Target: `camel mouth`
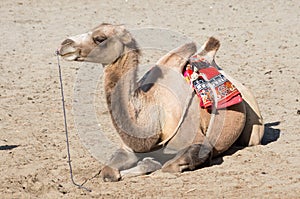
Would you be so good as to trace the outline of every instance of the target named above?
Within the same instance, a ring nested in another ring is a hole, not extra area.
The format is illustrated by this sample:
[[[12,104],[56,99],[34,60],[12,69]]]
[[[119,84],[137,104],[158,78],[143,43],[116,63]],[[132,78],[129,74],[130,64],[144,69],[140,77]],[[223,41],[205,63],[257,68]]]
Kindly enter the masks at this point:
[[[62,47],[58,49],[58,53],[64,60],[71,61],[80,61],[84,60],[80,57],[80,50],[77,49],[69,46],[62,46]]]
[[[68,61],[77,61],[79,57],[76,52],[72,52],[64,54],[59,54],[62,58]]]

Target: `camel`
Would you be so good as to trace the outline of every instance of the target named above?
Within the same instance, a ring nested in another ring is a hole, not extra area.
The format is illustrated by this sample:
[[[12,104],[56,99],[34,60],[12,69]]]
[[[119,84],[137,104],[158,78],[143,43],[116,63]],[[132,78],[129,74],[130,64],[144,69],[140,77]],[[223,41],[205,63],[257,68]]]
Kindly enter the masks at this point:
[[[112,156],[110,162],[101,169],[101,175],[104,181],[117,181],[127,176],[147,174],[160,169],[164,172],[182,172],[186,170],[194,170],[210,163],[211,158],[218,156],[227,150],[235,143],[245,146],[251,146],[260,144],[264,131],[263,120],[257,103],[251,91],[245,87],[239,82],[224,72],[215,62],[215,55],[220,46],[220,42],[211,36],[198,51],[195,43],[187,43],[171,51],[165,55],[138,81],[137,76],[137,69],[139,62],[140,51],[137,43],[128,30],[123,26],[104,23],[86,33],[65,39],[61,44],[58,50],[60,56],[69,61],[93,62],[102,64],[104,68],[104,86],[107,104],[113,124],[122,140],[122,145]],[[242,95],[243,101],[227,108],[210,111],[199,106],[199,99],[183,78],[182,72],[190,57],[196,53],[206,60],[235,85]]]

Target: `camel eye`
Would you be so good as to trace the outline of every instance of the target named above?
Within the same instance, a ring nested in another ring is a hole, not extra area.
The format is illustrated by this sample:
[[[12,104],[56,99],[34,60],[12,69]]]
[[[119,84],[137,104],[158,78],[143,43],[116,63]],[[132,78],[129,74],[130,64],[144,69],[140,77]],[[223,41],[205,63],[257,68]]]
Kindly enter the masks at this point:
[[[107,38],[101,37],[94,37],[93,39],[95,44],[96,43],[98,45],[105,41]]]

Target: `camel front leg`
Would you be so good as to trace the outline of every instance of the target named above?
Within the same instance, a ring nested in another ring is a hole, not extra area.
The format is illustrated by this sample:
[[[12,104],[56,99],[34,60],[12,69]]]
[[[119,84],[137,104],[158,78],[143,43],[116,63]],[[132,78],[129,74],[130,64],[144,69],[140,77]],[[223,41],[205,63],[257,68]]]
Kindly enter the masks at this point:
[[[160,162],[156,161],[154,158],[150,157],[146,157],[141,161],[138,162],[137,166],[134,167],[126,170],[121,171],[120,173],[122,178],[131,177],[137,176],[144,175],[151,173],[160,169],[161,169],[162,166]]]
[[[139,159],[134,152],[133,152],[128,149],[124,148],[120,148],[114,153],[108,165],[104,166],[101,171],[101,175],[102,179],[106,182],[110,181],[111,182],[119,181],[121,179],[121,175],[120,171],[128,169],[132,167],[137,163]]]
[[[162,170],[164,172],[173,172],[171,173],[177,172],[181,172],[185,170],[193,170],[207,162],[211,160],[213,148],[208,144],[194,144],[178,152],[178,154],[172,159],[167,162],[163,165]]]

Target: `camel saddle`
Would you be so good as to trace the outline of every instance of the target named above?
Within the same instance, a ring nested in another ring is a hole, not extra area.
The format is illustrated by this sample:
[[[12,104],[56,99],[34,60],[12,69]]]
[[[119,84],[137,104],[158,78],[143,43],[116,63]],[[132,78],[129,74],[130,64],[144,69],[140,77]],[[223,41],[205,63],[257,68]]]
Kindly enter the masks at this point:
[[[189,63],[186,67],[183,73],[184,76],[187,81],[192,87],[199,98],[200,102],[200,105],[202,108],[211,109],[214,104],[217,109],[225,108],[239,103],[243,101],[241,94],[235,86],[223,75],[214,67],[206,60],[202,57],[197,56],[199,55],[194,55],[189,59]]]

